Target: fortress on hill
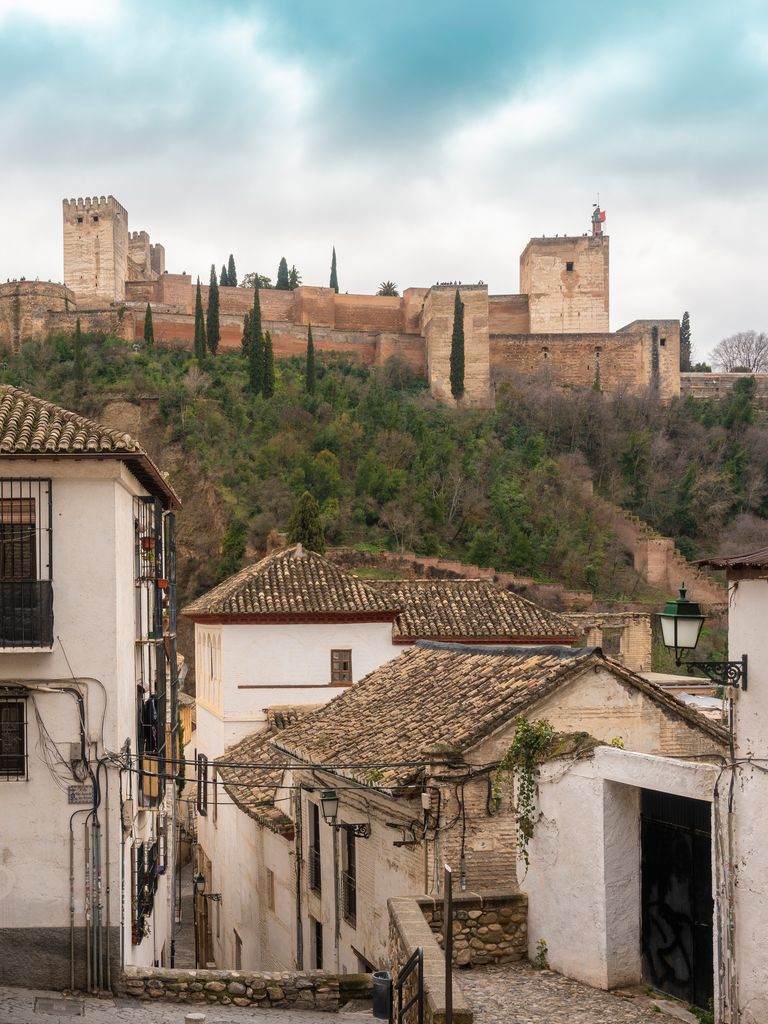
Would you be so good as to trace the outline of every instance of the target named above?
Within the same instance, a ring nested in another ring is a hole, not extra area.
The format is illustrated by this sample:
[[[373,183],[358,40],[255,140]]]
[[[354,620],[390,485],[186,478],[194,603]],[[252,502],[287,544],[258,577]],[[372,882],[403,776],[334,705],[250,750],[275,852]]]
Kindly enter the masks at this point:
[[[523,375],[544,379],[559,387],[600,387],[606,392],[651,390],[663,401],[680,393],[678,320],[637,320],[613,332],[609,328],[609,241],[598,218],[593,218],[591,235],[532,238],[521,253],[519,293],[490,295],[484,283],[459,285],[465,311],[465,405],[492,405],[496,386],[505,380]],[[64,284],[19,280],[0,285],[0,344],[15,351],[25,339],[43,340],[54,330],[72,331],[78,316],[84,329],[113,333],[131,343],[142,338],[146,304],[151,304],[156,342],[193,347],[195,286],[190,275],[167,272],[164,245],[151,243],[147,231],[129,231],[127,211],[113,196],[63,200]],[[341,353],[375,366],[396,355],[428,380],[432,394],[451,402],[449,365],[455,284],[438,285],[406,288],[401,297],[337,294],[328,287],[301,286],[293,291],[262,289],[261,306],[265,329],[270,329],[277,358],[305,352],[307,325],[311,323],[316,350]],[[251,289],[220,287],[221,348],[240,347],[243,316],[252,306]]]

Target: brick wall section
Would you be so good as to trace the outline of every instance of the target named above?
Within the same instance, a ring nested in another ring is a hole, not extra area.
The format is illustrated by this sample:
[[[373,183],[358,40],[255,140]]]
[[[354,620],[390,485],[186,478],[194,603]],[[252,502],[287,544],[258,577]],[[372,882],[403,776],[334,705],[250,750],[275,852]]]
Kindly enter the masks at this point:
[[[116,987],[117,996],[129,996],[141,1001],[158,1000],[197,1005],[210,1004],[271,1009],[295,1009],[339,1011],[340,976],[320,971],[294,972],[254,972],[126,967]]]
[[[459,966],[470,966],[519,961],[527,957],[528,940],[527,929],[527,894],[514,891],[507,893],[501,892],[483,896],[475,893],[453,893],[453,962]],[[443,904],[441,900],[420,897],[418,901],[426,920],[436,937],[438,944],[443,948]]]
[[[471,285],[458,288],[464,307],[465,367],[463,404],[485,408],[490,404],[489,327],[489,309],[487,285]],[[434,286],[427,295],[424,302],[423,325],[426,347],[428,378],[432,395],[443,401],[452,401],[450,377],[450,358],[456,286]]]
[[[739,380],[754,378],[756,385],[756,395],[762,399],[768,399],[768,373],[749,374],[745,373],[680,373],[681,396],[702,400],[722,398],[731,392]]]
[[[528,295],[495,295],[489,297],[489,330],[491,334],[521,334],[530,332],[530,319]]]
[[[429,1024],[445,1024],[446,1019],[445,1004],[445,961],[441,950],[425,918],[418,901],[413,898],[391,898],[387,902],[389,914],[389,957],[390,969],[395,980],[399,971],[419,946],[424,950],[424,995],[425,1021]],[[453,977],[453,1024],[472,1024],[474,1014]],[[416,1015],[413,1011],[407,1019],[409,1024],[415,1023]]]
[[[520,257],[520,292],[528,296],[530,316],[530,331],[535,332],[608,332],[609,326],[609,236],[595,236],[531,239]]]

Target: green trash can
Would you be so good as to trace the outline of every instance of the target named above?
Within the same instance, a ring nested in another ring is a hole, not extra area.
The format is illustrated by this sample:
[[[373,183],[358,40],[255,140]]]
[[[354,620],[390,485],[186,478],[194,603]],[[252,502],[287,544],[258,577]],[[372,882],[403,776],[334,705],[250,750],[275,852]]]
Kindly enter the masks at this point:
[[[372,1010],[374,1018],[390,1021],[392,1004],[392,974],[388,971],[373,972]]]

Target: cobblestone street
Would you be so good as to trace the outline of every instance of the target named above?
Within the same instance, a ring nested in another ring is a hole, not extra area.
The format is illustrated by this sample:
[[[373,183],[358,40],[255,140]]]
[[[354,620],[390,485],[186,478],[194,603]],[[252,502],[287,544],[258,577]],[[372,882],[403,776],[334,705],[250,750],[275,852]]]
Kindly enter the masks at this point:
[[[620,996],[584,985],[552,972],[537,972],[527,963],[517,963],[498,967],[488,966],[458,973],[458,981],[475,1014],[475,1024],[653,1024],[660,1024],[673,1019],[655,1008],[653,1000],[640,994],[633,998]]]

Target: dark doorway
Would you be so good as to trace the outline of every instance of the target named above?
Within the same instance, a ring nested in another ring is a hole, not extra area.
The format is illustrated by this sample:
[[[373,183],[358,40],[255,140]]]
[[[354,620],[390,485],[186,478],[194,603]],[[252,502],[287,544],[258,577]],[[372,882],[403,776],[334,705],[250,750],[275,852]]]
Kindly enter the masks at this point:
[[[711,805],[706,802],[643,789],[642,794],[642,936],[644,974],[655,987],[705,1009],[713,993],[713,908],[711,862]]]

